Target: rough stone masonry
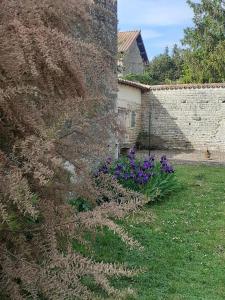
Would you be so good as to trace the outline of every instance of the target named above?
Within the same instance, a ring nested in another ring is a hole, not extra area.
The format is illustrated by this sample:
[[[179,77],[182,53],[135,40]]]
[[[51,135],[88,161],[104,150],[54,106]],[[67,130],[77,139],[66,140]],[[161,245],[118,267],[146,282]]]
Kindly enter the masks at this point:
[[[150,145],[152,149],[175,149],[200,150],[225,151],[225,83],[219,84],[205,84],[179,85],[151,86],[151,90],[142,96],[142,131],[148,136],[150,131]]]

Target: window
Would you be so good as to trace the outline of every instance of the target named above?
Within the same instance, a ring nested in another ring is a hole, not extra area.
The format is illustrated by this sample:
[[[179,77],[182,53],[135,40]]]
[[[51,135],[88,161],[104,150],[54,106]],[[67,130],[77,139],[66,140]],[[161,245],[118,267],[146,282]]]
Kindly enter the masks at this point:
[[[131,113],[131,128],[134,128],[136,125],[136,114],[133,110]]]
[[[118,123],[121,129],[125,129],[126,127],[126,118],[127,114],[126,110],[122,108],[118,108]]]

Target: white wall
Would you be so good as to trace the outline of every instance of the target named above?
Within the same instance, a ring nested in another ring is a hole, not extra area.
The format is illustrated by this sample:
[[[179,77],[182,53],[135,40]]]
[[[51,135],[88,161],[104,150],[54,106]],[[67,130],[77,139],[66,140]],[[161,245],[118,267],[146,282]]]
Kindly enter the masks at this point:
[[[121,143],[124,144],[131,144],[129,145],[135,144],[137,136],[141,130],[141,106],[142,94],[141,89],[122,84],[119,84],[118,99],[117,105],[117,109],[119,112],[119,120],[121,128],[123,131],[125,130],[122,135],[122,139]],[[136,123],[135,127],[131,128],[131,115],[132,111],[136,113]]]
[[[142,105],[141,104],[141,90],[137,88],[129,86],[123,84],[119,84],[118,99],[118,107],[121,107],[128,108],[131,106],[133,107]]]

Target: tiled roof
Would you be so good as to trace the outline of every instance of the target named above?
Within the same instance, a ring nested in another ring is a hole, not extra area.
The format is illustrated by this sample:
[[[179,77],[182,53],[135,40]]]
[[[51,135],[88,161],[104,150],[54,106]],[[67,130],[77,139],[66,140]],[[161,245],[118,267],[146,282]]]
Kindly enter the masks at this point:
[[[136,31],[130,31],[122,32],[118,32],[118,52],[121,53],[126,52],[133,43],[135,40],[137,43],[137,45],[140,51],[140,54],[143,60],[143,62],[147,64],[148,62],[148,57],[142,38],[140,29]]]
[[[136,40],[140,33],[140,31],[128,31],[126,32],[118,32],[118,51],[121,52],[126,52],[135,40]]]
[[[142,84],[138,82],[135,82],[119,78],[118,80],[119,84],[121,84],[129,86],[140,89],[143,91],[148,91],[150,90],[150,86]]]

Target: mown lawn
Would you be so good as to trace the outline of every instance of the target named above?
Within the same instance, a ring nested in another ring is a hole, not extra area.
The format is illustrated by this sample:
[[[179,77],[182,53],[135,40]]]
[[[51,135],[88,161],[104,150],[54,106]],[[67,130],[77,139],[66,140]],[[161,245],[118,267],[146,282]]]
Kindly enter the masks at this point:
[[[194,166],[177,166],[177,176],[182,188],[175,194],[160,203],[154,204],[140,212],[131,216],[122,222],[124,226],[144,247],[144,251],[130,250],[116,237],[108,231],[104,236],[98,235],[93,245],[93,249],[88,251],[83,249],[85,253],[89,252],[96,260],[110,262],[124,262],[131,267],[144,267],[146,271],[132,279],[115,279],[113,283],[119,288],[132,287],[137,293],[135,299],[146,300],[170,299],[175,300],[181,299],[200,300],[219,300],[225,299],[225,167]],[[98,252],[98,256],[93,254]]]

